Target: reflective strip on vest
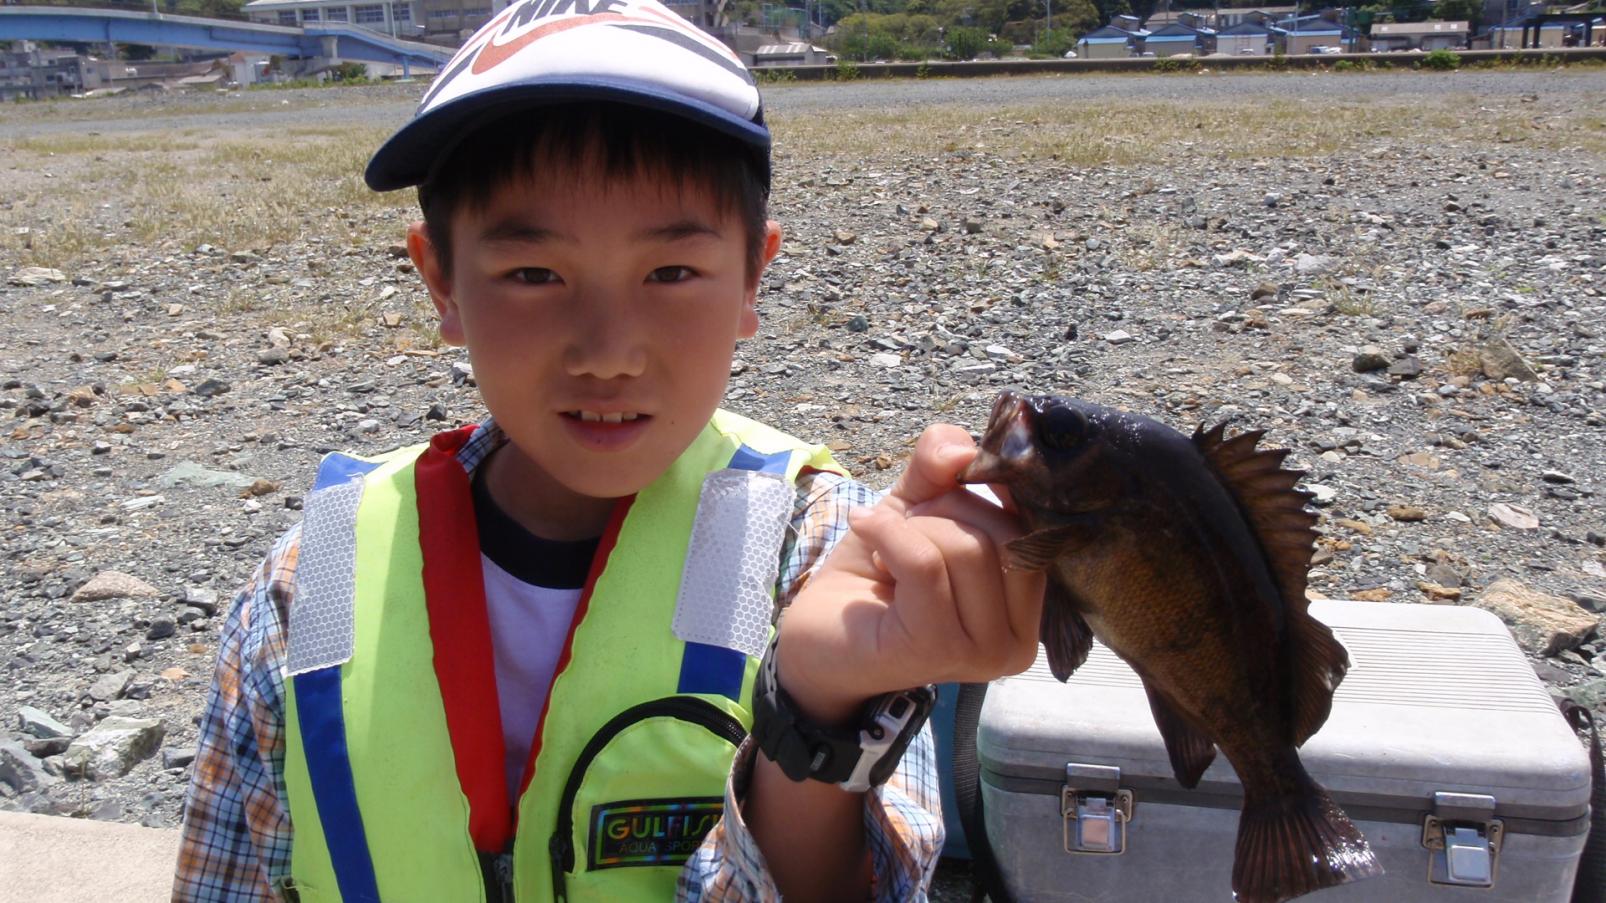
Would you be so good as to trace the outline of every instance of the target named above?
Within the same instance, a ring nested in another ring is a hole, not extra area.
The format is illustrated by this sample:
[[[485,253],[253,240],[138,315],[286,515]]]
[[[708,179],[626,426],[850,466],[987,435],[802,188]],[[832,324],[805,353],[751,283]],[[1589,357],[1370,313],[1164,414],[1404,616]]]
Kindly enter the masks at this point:
[[[346,878],[353,841],[366,843],[372,885],[384,899],[483,900],[483,878],[468,828],[470,808],[454,772],[454,753],[434,669],[422,579],[414,472],[418,448],[397,453],[365,477],[352,537],[339,544],[356,551],[351,659],[334,669],[334,692],[305,679],[326,671],[309,672],[287,684],[286,782],[295,830],[292,871],[303,901],[366,899],[367,889]],[[714,645],[684,643],[670,629],[701,487],[709,473],[728,467],[782,474],[789,483],[804,468],[841,472],[827,452],[745,419],[719,411],[710,425],[658,481],[621,506],[602,548],[550,689],[517,808],[517,831],[513,838],[513,880],[520,903],[550,898],[553,886],[548,854],[561,795],[582,747],[616,713],[678,691],[702,700],[746,728],[752,717],[742,701],[756,671],[756,658]],[[641,803],[644,813],[682,800],[720,799],[734,746],[714,734],[668,719],[648,719],[620,734],[580,776],[572,836],[578,856],[568,886],[569,901],[666,898],[673,893],[675,868],[702,833],[673,848],[677,858],[641,867],[597,854],[595,827],[629,830],[622,821],[597,821]],[[309,715],[344,702],[342,731],[353,790],[327,806],[315,760],[337,744],[313,735],[311,728],[332,729]],[[302,564],[324,556],[303,533]]]

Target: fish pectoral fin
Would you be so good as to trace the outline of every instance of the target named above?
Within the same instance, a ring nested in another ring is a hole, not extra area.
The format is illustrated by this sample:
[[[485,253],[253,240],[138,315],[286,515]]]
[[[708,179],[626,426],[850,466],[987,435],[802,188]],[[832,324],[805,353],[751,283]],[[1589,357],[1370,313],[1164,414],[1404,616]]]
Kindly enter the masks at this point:
[[[1330,713],[1334,693],[1349,668],[1349,657],[1346,649],[1327,626],[1306,612],[1288,618],[1288,655],[1294,669],[1289,685],[1292,696],[1292,743],[1299,747],[1320,729]]]
[[[1213,741],[1197,730],[1178,713],[1173,705],[1145,680],[1144,685],[1155,721],[1164,741],[1176,779],[1185,788],[1194,789],[1204,772],[1214,760],[1216,750]]]
[[[1088,528],[1086,524],[1074,523],[1042,529],[1017,538],[1006,545],[1007,553],[1006,569],[1041,570],[1046,568],[1060,555],[1086,535]]]
[[[1052,576],[1047,582],[1040,628],[1040,638],[1046,650],[1051,671],[1058,681],[1064,682],[1086,661],[1091,649],[1093,633],[1080,613],[1081,603]]]

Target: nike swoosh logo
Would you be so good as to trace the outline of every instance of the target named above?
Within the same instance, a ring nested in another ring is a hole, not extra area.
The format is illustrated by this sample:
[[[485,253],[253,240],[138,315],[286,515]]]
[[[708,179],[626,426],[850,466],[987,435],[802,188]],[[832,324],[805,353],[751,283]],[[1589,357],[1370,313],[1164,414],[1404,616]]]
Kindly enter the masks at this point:
[[[471,69],[472,74],[479,75],[497,66],[531,43],[549,35],[588,25],[632,21],[629,17],[616,13],[603,13],[574,17],[544,24],[522,34],[505,44],[487,43],[476,58]]]

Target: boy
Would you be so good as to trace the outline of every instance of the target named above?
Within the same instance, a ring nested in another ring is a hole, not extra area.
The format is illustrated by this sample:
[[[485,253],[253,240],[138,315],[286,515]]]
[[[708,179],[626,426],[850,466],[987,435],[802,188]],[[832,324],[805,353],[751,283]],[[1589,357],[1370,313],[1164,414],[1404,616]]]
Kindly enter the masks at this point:
[[[281,539],[228,617],[187,807],[174,899],[467,900],[803,899],[922,898],[942,842],[930,734],[921,731],[932,681],[984,680],[1023,669],[1033,658],[1042,593],[1039,576],[1002,570],[999,548],[1019,533],[1011,516],[958,490],[954,479],[975,451],[958,427],[929,428],[899,484],[881,500],[844,476],[824,450],[719,410],[736,341],[755,334],[758,278],[780,246],[780,229],[766,218],[770,144],[753,80],[726,49],[653,0],[529,1],[508,8],[471,39],[433,85],[414,118],[375,155],[366,178],[378,191],[418,185],[425,220],[410,227],[407,246],[438,311],[443,340],[468,347],[489,420],[376,459],[326,457],[300,526]],[[787,612],[769,635],[773,605]]]

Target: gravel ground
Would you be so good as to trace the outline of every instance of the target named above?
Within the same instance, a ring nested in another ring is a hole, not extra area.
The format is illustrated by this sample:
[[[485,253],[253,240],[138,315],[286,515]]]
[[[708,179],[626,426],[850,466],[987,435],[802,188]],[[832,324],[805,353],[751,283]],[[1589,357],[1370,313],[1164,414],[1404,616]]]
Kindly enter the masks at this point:
[[[888,484],[924,424],[941,418],[978,430],[994,393],[1005,384],[1070,394],[1156,416],[1182,429],[1227,418],[1291,449],[1323,516],[1312,589],[1327,596],[1494,606],[1509,618],[1547,684],[1606,712],[1606,645],[1595,634],[1606,599],[1606,531],[1597,494],[1606,466],[1605,300],[1606,71],[1068,77],[775,86],[766,93],[778,136],[776,216],[790,231],[764,284],[761,335],[739,350],[728,406],[831,447],[866,482]],[[465,355],[433,341],[426,296],[395,250],[411,198],[366,196],[355,177],[367,152],[411,110],[419,85],[50,104],[1,109],[0,296],[10,327],[0,339],[0,511],[0,807],[175,825],[224,605],[276,536],[294,521],[320,454],[334,448],[379,451],[480,416]],[[76,736],[121,717],[125,738],[73,753],[33,708]],[[963,870],[945,870],[938,898],[960,900]]]

